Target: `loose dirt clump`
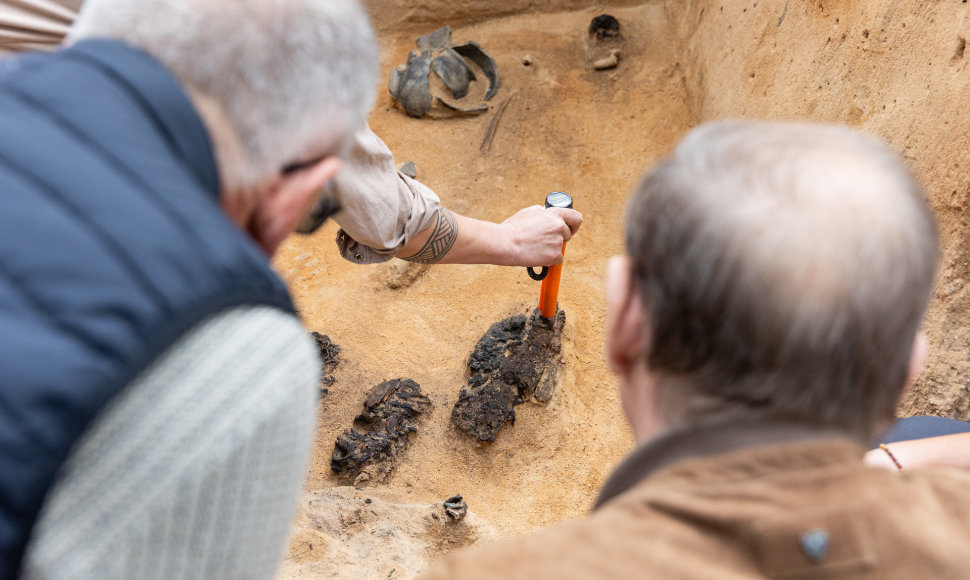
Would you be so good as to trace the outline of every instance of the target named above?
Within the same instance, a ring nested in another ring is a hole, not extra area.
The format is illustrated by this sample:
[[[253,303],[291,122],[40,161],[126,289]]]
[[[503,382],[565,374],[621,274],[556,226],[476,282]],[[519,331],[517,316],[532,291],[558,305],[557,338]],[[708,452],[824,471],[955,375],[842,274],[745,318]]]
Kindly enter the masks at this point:
[[[426,274],[431,266],[427,264],[408,262],[401,260],[396,260],[382,267],[378,275],[380,281],[388,290],[399,290],[408,288]]]
[[[468,364],[471,374],[467,388],[463,388],[452,412],[452,420],[459,429],[481,441],[493,441],[503,424],[515,421],[515,406],[533,398],[539,402],[545,402],[552,396],[557,376],[556,366],[560,355],[565,312],[560,310],[554,318],[546,319],[536,309],[529,318],[523,315],[514,316],[493,324],[478,342],[469,358]]]
[[[411,379],[394,379],[379,384],[370,391],[364,403],[365,410],[354,419],[364,430],[350,429],[345,431],[337,438],[331,460],[331,469],[335,472],[355,476],[354,485],[370,480],[384,482],[394,468],[395,458],[407,448],[410,442],[410,434],[418,431],[413,422],[432,408],[431,400],[422,393],[419,385]]]

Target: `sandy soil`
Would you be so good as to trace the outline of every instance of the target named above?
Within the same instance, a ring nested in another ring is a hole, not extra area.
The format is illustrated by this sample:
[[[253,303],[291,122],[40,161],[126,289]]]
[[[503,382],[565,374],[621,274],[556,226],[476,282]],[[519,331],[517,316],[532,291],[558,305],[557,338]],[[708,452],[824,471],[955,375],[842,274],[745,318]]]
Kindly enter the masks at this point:
[[[903,415],[928,413],[970,420],[970,327],[969,321],[970,238],[966,213],[970,192],[970,110],[962,106],[970,87],[966,41],[970,32],[970,9],[967,4],[918,1],[871,0],[863,2],[777,0],[711,2],[698,0],[667,3],[675,37],[686,40],[681,52],[691,109],[699,120],[741,116],[840,122],[883,137],[905,156],[922,178],[939,221],[944,248],[936,293],[926,325],[932,343],[928,367],[900,411]]]
[[[419,178],[437,191],[447,206],[471,217],[499,221],[559,188],[571,193],[587,219],[579,236],[569,243],[559,303],[567,312],[561,387],[547,404],[518,406],[518,420],[488,446],[471,442],[450,424],[450,411],[466,378],[465,359],[492,322],[533,308],[539,290],[522,269],[485,266],[413,267],[400,262],[364,267],[344,262],[335,251],[333,225],[312,237],[287,241],[276,264],[291,285],[308,328],[328,335],[344,349],[334,385],[321,403],[317,444],[293,541],[279,577],[409,578],[439,554],[480,537],[515,534],[586,513],[602,480],[632,445],[602,353],[603,324],[602,283],[606,258],[621,251],[623,201],[643,170],[669,150],[689,128],[705,120],[737,116],[795,118],[845,123],[884,137],[907,156],[925,180],[940,221],[945,251],[939,286],[926,327],[932,342],[930,366],[900,410],[902,414],[930,413],[970,419],[967,305],[970,301],[967,223],[964,212],[970,191],[966,108],[960,106],[969,86],[964,53],[968,13],[967,4],[876,0],[864,3],[821,0],[682,0],[616,3],[588,9],[579,1],[501,0],[487,3],[370,1],[382,45],[383,77],[371,123],[401,161],[414,160]],[[476,117],[410,119],[394,106],[385,88],[390,68],[404,61],[417,36],[448,22],[456,41],[477,40],[496,57],[503,82],[489,113]],[[436,406],[388,482],[356,491],[328,468],[334,441],[361,409],[364,393],[379,382],[398,376],[417,380]],[[590,18],[606,10],[623,24],[622,60],[616,70],[592,71],[586,31]],[[474,515],[460,534],[432,532],[431,503],[461,492]],[[478,149],[498,105],[510,98],[487,154]],[[334,525],[335,520],[359,522],[362,509],[367,525]]]

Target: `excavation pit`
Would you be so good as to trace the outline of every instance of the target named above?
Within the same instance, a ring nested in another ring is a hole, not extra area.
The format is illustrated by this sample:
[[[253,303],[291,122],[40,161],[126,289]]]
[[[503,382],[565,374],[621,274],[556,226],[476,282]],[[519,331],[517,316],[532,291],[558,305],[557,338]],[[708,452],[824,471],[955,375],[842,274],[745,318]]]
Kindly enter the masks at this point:
[[[381,45],[383,66],[371,126],[389,145],[399,163],[411,159],[447,207],[471,217],[499,222],[553,190],[570,191],[586,221],[569,245],[558,302],[569,314],[562,345],[559,387],[545,405],[517,405],[515,428],[504,427],[494,442],[482,445],[453,426],[451,412],[468,377],[467,356],[493,322],[534,308],[539,288],[517,268],[436,265],[404,285],[387,286],[387,266],[363,267],[346,262],[336,253],[333,223],[310,237],[288,239],[276,259],[310,328],[323,328],[343,349],[335,385],[320,407],[317,447],[306,483],[307,493],[323,492],[347,481],[329,468],[334,442],[355,417],[368,390],[388,377],[408,376],[416,381],[438,410],[423,420],[420,434],[380,488],[429,505],[460,491],[477,516],[505,536],[586,515],[602,482],[633,444],[603,352],[605,317],[603,287],[606,259],[623,251],[623,215],[626,198],[646,168],[661,159],[690,128],[708,120],[747,117],[841,123],[884,138],[909,161],[924,183],[939,221],[943,244],[941,273],[925,327],[931,342],[929,365],[900,409],[902,414],[935,414],[970,419],[970,219],[970,114],[962,104],[970,90],[970,75],[964,49],[969,4],[874,0],[863,3],[770,0],[620,1],[594,7],[574,0],[457,3],[438,0],[369,2]],[[390,67],[406,60],[416,38],[450,23],[453,42],[478,41],[495,59],[503,81],[486,114],[434,120],[407,118],[386,91]],[[427,561],[369,570],[362,556],[348,568],[349,556],[335,557],[342,540],[334,535],[327,556],[287,558],[280,579],[383,577],[395,566],[394,579],[413,577]],[[592,19],[605,11],[621,23],[622,43],[622,59],[616,69],[593,70],[588,28]],[[513,93],[484,155],[480,147],[496,109]]]

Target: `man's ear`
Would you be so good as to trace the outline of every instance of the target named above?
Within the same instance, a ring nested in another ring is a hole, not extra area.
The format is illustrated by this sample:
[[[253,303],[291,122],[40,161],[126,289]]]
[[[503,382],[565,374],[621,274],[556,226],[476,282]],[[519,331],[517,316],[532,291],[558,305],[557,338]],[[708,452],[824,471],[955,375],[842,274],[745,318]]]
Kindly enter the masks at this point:
[[[928,337],[925,332],[919,331],[915,336],[910,356],[909,366],[905,385],[901,395],[901,399],[906,397],[923,368],[928,357],[929,344]]]
[[[645,347],[645,315],[639,293],[633,279],[632,264],[626,256],[614,256],[608,263],[606,290],[607,311],[606,332],[606,342],[607,358],[611,371],[618,376],[625,376],[629,373],[633,365],[638,364]]]
[[[281,243],[289,234],[293,232],[303,217],[311,208],[326,183],[335,177],[340,168],[340,160],[336,157],[327,157],[316,164],[298,172],[281,177],[271,188],[268,194],[258,203],[248,229],[267,254],[273,256]]]

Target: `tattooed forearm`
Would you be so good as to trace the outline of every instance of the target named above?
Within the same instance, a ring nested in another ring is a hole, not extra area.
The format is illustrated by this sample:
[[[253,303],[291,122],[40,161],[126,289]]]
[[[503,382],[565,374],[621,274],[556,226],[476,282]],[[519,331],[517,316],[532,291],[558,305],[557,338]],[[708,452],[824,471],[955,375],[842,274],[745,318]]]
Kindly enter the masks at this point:
[[[423,247],[413,255],[401,258],[407,261],[426,264],[432,264],[438,262],[449,252],[458,236],[458,226],[455,216],[447,209],[441,207],[431,233]]]

